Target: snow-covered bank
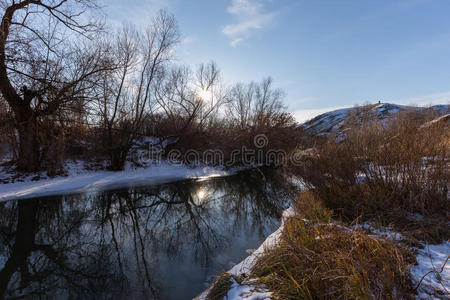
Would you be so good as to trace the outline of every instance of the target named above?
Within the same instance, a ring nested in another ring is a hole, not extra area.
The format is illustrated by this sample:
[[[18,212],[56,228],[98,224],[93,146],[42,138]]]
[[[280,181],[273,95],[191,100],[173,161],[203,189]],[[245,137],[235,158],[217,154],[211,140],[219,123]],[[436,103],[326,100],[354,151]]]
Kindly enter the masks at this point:
[[[418,286],[417,293],[419,299],[450,299],[450,261],[445,263],[450,254],[450,241],[444,241],[443,243],[433,245],[427,244],[423,244],[423,250],[415,247],[411,249],[416,255],[417,265],[411,267],[410,272],[414,286]],[[352,229],[365,230],[370,234],[378,238],[385,239],[395,242],[407,240],[402,234],[398,233],[387,227],[377,229],[374,224],[364,223],[364,224],[353,226]]]
[[[228,291],[226,299],[233,300],[231,299],[250,300],[268,300],[272,298],[272,293],[263,287],[257,287],[259,286],[241,284],[237,283],[233,278],[232,281],[232,285],[229,291]]]
[[[411,273],[414,283],[416,286],[423,277],[423,279],[418,289],[418,299],[450,299],[450,262],[445,263],[450,253],[450,241],[445,241],[444,243],[436,245],[426,245],[424,249],[417,249],[418,254],[416,257],[418,265],[411,267]]]
[[[38,181],[33,181],[29,177],[22,182],[18,182],[5,184],[0,184],[0,201],[61,194],[77,193],[118,188],[129,186],[138,186],[176,181],[186,179],[200,179],[223,176],[228,176],[236,173],[239,169],[226,170],[219,167],[199,167],[193,168],[183,165],[177,165],[165,163],[160,163],[144,168],[136,168],[134,169],[129,166],[123,171],[116,172],[108,171],[88,171],[83,169],[81,163],[73,164],[68,168],[68,176],[57,177]]]
[[[450,261],[447,262],[450,252],[450,241],[445,241],[441,244],[433,245],[424,245],[423,249],[414,248],[410,249],[416,253],[417,264],[411,267],[409,272],[414,286],[416,286],[420,283],[417,290],[417,299],[450,299],[449,286],[450,288]],[[295,211],[291,208],[284,212],[281,226],[264,241],[259,248],[241,262],[226,272],[237,277],[234,278],[247,278],[257,259],[263,255],[266,250],[274,247],[279,243],[286,219],[295,215]],[[235,299],[272,299],[272,292],[268,290],[265,286],[254,284],[258,280],[254,278],[244,279],[241,283],[232,278],[232,282],[231,287],[224,299],[232,300]],[[348,231],[361,230],[366,231],[369,235],[378,239],[389,240],[395,243],[405,241],[406,237],[401,234],[394,231],[390,228],[386,227],[379,228],[369,223],[348,227],[334,223],[330,223],[325,225],[336,226]],[[211,290],[212,286],[194,299],[196,300],[205,300]]]
[[[265,241],[260,245],[258,249],[253,252],[253,253],[231,269],[227,272],[233,275],[240,276],[249,272],[254,265],[257,258],[263,255],[264,251],[269,248],[275,247],[279,243],[280,237],[284,227],[285,220],[290,217],[294,216],[295,212],[293,208],[289,208],[283,212],[282,223],[280,227],[273,233],[267,237]]]
[[[295,214],[293,207],[283,211],[282,221],[281,225],[277,230],[267,237],[265,241],[252,254],[230,269],[227,273],[237,276],[241,276],[247,274],[253,266],[257,258],[263,254],[265,250],[275,246],[279,243],[282,231],[283,231],[285,220]],[[272,294],[266,288],[251,285],[251,280],[245,281],[240,284],[233,280],[232,286],[227,295],[227,299],[231,300],[234,299],[270,299]],[[210,287],[194,299],[196,300],[205,300],[212,287]]]

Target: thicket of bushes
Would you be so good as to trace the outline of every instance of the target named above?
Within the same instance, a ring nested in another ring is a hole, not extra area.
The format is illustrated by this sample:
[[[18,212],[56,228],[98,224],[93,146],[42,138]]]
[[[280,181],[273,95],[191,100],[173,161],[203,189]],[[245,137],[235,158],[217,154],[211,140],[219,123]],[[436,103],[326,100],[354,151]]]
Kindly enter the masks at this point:
[[[448,185],[450,181],[449,152],[450,130],[447,122],[436,123],[429,126],[421,126],[427,118],[415,112],[401,114],[385,123],[373,122],[346,132],[345,140],[337,143],[333,137],[318,147],[316,156],[310,159],[311,167],[300,170],[308,187],[329,207],[336,211],[339,216],[351,221],[361,216],[368,218],[377,218],[382,215],[385,221],[398,220],[399,215],[418,213],[425,216],[437,219],[447,218],[450,206],[448,199]]]
[[[318,144],[308,159],[308,164],[296,170],[302,177],[308,189],[300,194],[295,207],[296,215],[286,221],[279,245],[266,251],[253,268],[251,275],[282,299],[410,299],[415,292],[409,277],[409,269],[416,260],[406,245],[420,246],[420,241],[442,242],[450,237],[448,225],[449,213],[448,187],[450,182],[449,154],[450,134],[448,118],[444,118],[437,122],[428,122],[437,116],[415,112],[399,113],[387,121],[379,122],[368,119],[345,131],[345,139],[339,139],[332,136]],[[400,231],[404,239],[400,244],[370,236],[351,225],[371,221]]]

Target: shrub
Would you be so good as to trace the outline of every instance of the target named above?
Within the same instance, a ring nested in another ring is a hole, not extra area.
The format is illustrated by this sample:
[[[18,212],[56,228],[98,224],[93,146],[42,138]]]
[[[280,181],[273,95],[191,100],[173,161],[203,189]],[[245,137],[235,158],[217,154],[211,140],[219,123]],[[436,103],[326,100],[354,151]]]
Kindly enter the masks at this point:
[[[448,143],[450,135],[447,124],[428,128],[421,128],[417,118],[413,115],[405,115],[391,121],[388,125],[373,123],[362,128],[356,128],[349,132],[345,140],[341,143],[336,143],[331,140],[320,147],[318,155],[313,159],[311,168],[306,169],[303,177],[308,185],[325,204],[338,212],[343,216],[351,220],[361,215],[370,217],[382,215],[392,215],[399,211],[404,211],[412,213],[419,213],[426,216],[445,216],[449,210],[449,202],[447,196],[450,173],[448,167]]]

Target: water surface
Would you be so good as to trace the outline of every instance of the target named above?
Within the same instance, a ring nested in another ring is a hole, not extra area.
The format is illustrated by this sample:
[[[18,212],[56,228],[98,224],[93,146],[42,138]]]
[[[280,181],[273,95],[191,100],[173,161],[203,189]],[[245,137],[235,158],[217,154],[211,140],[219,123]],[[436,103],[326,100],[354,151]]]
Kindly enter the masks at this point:
[[[232,176],[199,181],[192,180],[152,186],[114,190],[85,194],[57,196],[11,201],[0,203],[0,298],[97,299],[190,299],[200,293],[215,276],[248,256],[249,249],[255,249],[271,233],[278,228],[282,210],[288,206],[294,192],[275,171],[263,175],[260,171],[250,170]]]

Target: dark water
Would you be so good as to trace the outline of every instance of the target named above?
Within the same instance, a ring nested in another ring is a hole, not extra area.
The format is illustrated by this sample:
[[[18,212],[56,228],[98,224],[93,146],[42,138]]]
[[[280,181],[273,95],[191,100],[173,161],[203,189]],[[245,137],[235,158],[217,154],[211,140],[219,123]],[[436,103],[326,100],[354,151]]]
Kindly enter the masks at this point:
[[[247,256],[246,250],[256,248],[269,234],[277,229],[282,210],[288,206],[293,194],[291,189],[277,174],[266,174],[264,179],[260,172],[253,170],[228,177],[201,181],[185,181],[162,185],[107,191],[80,195],[60,196],[30,199],[0,203],[0,298],[93,299],[190,299],[200,293],[215,275],[237,263]]]

